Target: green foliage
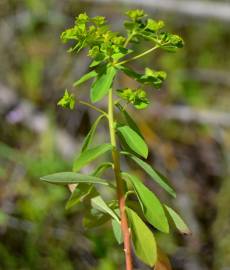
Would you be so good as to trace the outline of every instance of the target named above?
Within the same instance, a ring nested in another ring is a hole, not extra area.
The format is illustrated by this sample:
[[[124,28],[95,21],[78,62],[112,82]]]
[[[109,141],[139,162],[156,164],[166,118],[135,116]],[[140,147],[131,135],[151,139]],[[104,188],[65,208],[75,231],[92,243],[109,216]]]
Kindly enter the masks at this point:
[[[101,115],[97,118],[95,122],[92,126],[90,130],[84,140],[82,146],[81,152],[85,152],[83,151],[87,150],[93,139],[97,126],[102,118],[104,117],[104,114]]]
[[[128,126],[120,126],[122,127],[118,127],[117,129],[129,147],[136,153],[145,158],[147,158],[148,154],[148,148],[145,142],[133,129]]]
[[[119,66],[119,69],[123,71],[125,74],[139,82],[145,85],[149,85],[155,87],[153,88],[159,89],[162,85],[167,76],[165,72],[163,71],[156,71],[149,68],[146,68],[144,74],[140,74],[131,69],[127,67],[121,66]]]
[[[88,184],[83,183],[79,183],[81,184],[78,184],[76,188],[75,188],[66,204],[65,208],[68,210],[75,205],[83,201],[89,195],[92,190],[93,186]]]
[[[91,90],[90,97],[92,102],[96,102],[101,100],[108,92],[112,84],[114,77],[116,73],[116,69],[112,66],[108,66],[108,67],[99,73],[98,76],[92,85]]]
[[[130,128],[136,132],[142,139],[144,139],[139,128],[135,122],[126,110],[118,103],[116,104],[115,104],[120,111],[123,115],[126,121],[126,122]]]
[[[150,166],[149,164],[135,156],[134,156],[127,152],[121,152],[121,153],[126,155],[129,157],[141,167],[151,178],[153,180],[157,183],[166,191],[171,195],[174,197],[176,197],[176,194],[172,187],[169,184],[167,178],[162,175]]]
[[[160,38],[162,41],[160,47],[170,52],[175,52],[178,48],[182,48],[184,45],[184,43],[182,39],[178,35],[174,35],[169,33],[161,33]]]
[[[97,196],[97,197],[92,198],[91,203],[92,201],[92,206],[96,209],[102,212],[107,213],[114,219],[118,222],[120,223],[119,219],[117,215],[115,213],[105,202],[102,198],[101,196]]]
[[[148,222],[151,224],[156,228],[161,231],[165,233],[169,233],[169,227],[167,218],[163,207],[161,203],[154,193],[147,188],[136,176],[126,173],[122,173],[123,178],[128,181],[130,181],[138,198],[139,201],[142,208],[143,213]]]
[[[73,171],[77,172],[78,171],[86,165],[92,161],[96,159],[103,154],[112,149],[112,145],[110,144],[103,144],[101,145],[100,145],[90,149],[83,152],[78,156],[75,158],[73,167]]]
[[[135,121],[124,107],[131,105],[138,110],[147,108],[150,103],[144,86],[149,86],[159,90],[167,76],[165,72],[146,67],[143,74],[138,73],[126,64],[137,60],[159,49],[173,53],[183,46],[183,41],[179,36],[163,31],[164,22],[151,19],[141,10],[131,10],[126,13],[128,19],[124,24],[127,33],[126,37],[110,30],[105,18],[101,16],[91,18],[85,13],[78,15],[73,26],[62,33],[61,38],[64,42],[71,42],[69,52],[77,53],[85,48],[92,61],[89,67],[91,70],[75,82],[73,86],[78,86],[90,79],[94,79],[91,85],[89,95],[92,103],[101,101],[104,97],[108,96],[108,113],[91,104],[81,100],[81,104],[86,105],[100,114],[84,139],[82,147],[73,164],[73,172],[61,172],[42,177],[41,180],[51,183],[60,185],[77,184],[66,205],[66,210],[80,203],[87,204],[87,209],[84,214],[83,225],[87,229],[96,227],[110,221],[116,240],[120,244],[124,241],[125,248],[130,245],[129,232],[130,228],[135,253],[143,262],[152,267],[157,264],[157,246],[150,224],[156,230],[163,233],[169,233],[169,224],[168,219],[173,221],[178,230],[183,233],[188,233],[189,229],[177,213],[169,207],[161,203],[160,199],[136,176],[125,171],[120,161],[120,154],[124,154],[137,164],[149,177],[163,188],[166,192],[175,197],[175,192],[165,177],[138,156],[148,159],[148,147],[142,134]],[[103,116],[108,122],[110,137],[110,143],[104,143],[95,147],[90,148],[98,125]],[[113,89],[116,77],[122,72],[140,84],[135,90],[126,85],[120,89]],[[111,152],[112,162],[108,160],[98,164],[91,174],[82,174],[78,172],[92,162],[97,160],[107,152]],[[66,90],[62,99],[57,103],[61,106],[72,109],[75,107],[75,97]],[[111,201],[105,201],[100,186],[116,188],[118,196]],[[140,43],[146,40],[150,48],[143,52],[137,52],[131,47],[132,43]],[[100,178],[109,167],[114,171],[115,181]],[[114,119],[114,108],[118,108],[125,122],[121,124]],[[118,101],[113,101],[113,93],[119,97]],[[130,194],[135,194],[136,201],[130,199]],[[125,206],[122,202],[126,197]],[[121,144],[117,144],[118,139]]]
[[[84,12],[76,18],[74,27],[68,29],[62,33],[61,38],[64,42],[70,41],[74,41],[74,45],[69,49],[69,52],[78,52],[84,48],[89,48],[88,52],[88,56],[94,60],[94,66],[101,62],[111,59],[118,59],[124,55],[129,50],[124,47],[125,38],[123,36],[113,32],[109,30],[104,17],[98,16],[93,18],[89,18]]]
[[[109,185],[106,180],[97,177],[88,175],[87,178],[85,175],[72,172],[59,172],[61,173],[57,173],[41,177],[41,180],[54,184],[65,185],[69,184],[86,183],[92,183],[96,184]]]
[[[58,101],[57,105],[58,105],[64,108],[68,108],[72,110],[74,109],[75,103],[75,99],[73,94],[69,94],[68,90],[65,90],[64,96]]]
[[[136,109],[145,109],[148,105],[150,103],[147,97],[146,96],[146,92],[139,88],[140,89],[133,90],[129,88],[126,88],[122,89],[118,89],[117,91],[119,96],[129,104],[129,103],[133,104]]]
[[[191,232],[187,225],[185,223],[176,211],[169,207],[170,206],[165,205],[165,207],[168,212],[168,213],[172,219],[177,229],[183,234],[188,235],[186,234],[191,234]]]
[[[126,14],[132,21],[136,21],[141,18],[145,16],[145,14],[143,10],[135,9],[137,10],[130,10],[126,12]]]
[[[116,222],[118,221],[114,219],[112,219],[112,227],[114,235],[114,236],[116,239],[118,243],[118,244],[122,244],[123,242],[123,237],[121,229],[120,222]]]
[[[163,71],[156,71],[149,69],[151,68],[147,68],[145,69],[145,73],[144,75],[140,77],[140,82],[142,82],[144,84],[151,84],[156,88],[160,88],[163,82],[166,78],[166,73]]]
[[[88,73],[84,75],[78,80],[76,82],[75,81],[73,85],[76,86],[77,86],[83,83],[88,80],[97,76],[97,72],[94,70],[93,70]]]
[[[156,242],[153,234],[151,231],[141,219],[134,211],[127,207],[126,206],[126,210],[128,217],[129,221],[131,230],[132,238],[136,255],[144,262],[149,265],[152,266],[156,263],[157,257]]]
[[[130,42],[140,42],[141,40],[145,40],[149,41],[163,49],[168,51],[175,52],[178,48],[182,48],[184,44],[182,38],[177,35],[172,34],[167,32],[161,32],[162,28],[164,28],[164,21],[156,21],[150,18],[141,10],[133,10],[126,13],[130,20],[124,22],[125,27],[127,31]]]

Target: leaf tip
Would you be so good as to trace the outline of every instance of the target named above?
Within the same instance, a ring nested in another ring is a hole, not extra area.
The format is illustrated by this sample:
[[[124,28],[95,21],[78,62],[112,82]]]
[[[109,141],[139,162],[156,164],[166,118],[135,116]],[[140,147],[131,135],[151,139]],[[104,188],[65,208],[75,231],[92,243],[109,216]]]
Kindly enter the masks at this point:
[[[192,232],[188,227],[187,230],[181,231],[181,235],[182,234],[186,236],[192,235]]]
[[[38,179],[42,181],[47,181],[46,176],[43,176]]]

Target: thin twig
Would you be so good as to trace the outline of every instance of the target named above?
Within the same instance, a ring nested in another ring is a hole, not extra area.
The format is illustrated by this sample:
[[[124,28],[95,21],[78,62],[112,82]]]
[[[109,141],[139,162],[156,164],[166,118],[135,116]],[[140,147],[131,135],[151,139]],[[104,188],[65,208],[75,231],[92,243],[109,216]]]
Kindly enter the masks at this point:
[[[118,65],[122,65],[138,59],[152,52],[158,48],[160,47],[157,45],[153,47],[146,51],[131,58],[118,63],[116,64]]]
[[[94,110],[103,114],[107,117],[108,117],[108,114],[104,111],[87,102],[83,101],[79,101],[79,103],[88,107]]]

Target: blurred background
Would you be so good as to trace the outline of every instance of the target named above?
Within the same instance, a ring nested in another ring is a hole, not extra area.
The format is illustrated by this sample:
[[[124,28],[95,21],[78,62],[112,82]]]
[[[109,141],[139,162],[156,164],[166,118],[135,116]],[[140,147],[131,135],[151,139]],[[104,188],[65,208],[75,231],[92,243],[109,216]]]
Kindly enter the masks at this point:
[[[185,41],[185,48],[176,53],[158,52],[134,63],[134,68],[141,70],[146,66],[167,71],[168,78],[161,91],[149,91],[153,105],[143,112],[142,118],[137,111],[129,110],[138,123],[150,148],[149,162],[168,177],[179,195],[172,201],[155,186],[150,186],[165,200],[169,201],[181,214],[190,226],[194,235],[184,237],[173,231],[171,235],[157,235],[160,246],[169,254],[174,270],[230,270],[230,264],[230,99],[230,1],[186,0],[118,0],[96,0],[92,1],[62,0],[0,0],[0,197],[0,270],[51,270],[55,269],[70,270],[94,269],[107,270],[124,269],[123,252],[114,239],[110,224],[88,231],[83,228],[81,205],[65,212],[65,204],[70,194],[66,188],[42,183],[38,180],[40,176],[59,171],[71,170],[73,159],[79,148],[84,137],[95,118],[95,113],[79,105],[75,111],[64,110],[55,105],[63,94],[65,88],[72,90],[86,100],[89,92],[87,83],[79,89],[72,89],[72,83],[86,72],[89,61],[83,51],[78,57],[68,54],[59,37],[64,29],[73,25],[75,16],[82,12],[86,12],[91,16],[102,15],[107,17],[113,30],[123,31],[122,24],[125,10],[141,7],[155,19],[163,19],[168,30],[182,36]],[[105,137],[107,126],[102,124],[99,129],[98,141]],[[120,76],[117,85],[135,84],[126,77]],[[136,167],[131,167],[125,159],[122,165],[140,173]],[[136,261],[135,261],[136,269],[149,269]]]

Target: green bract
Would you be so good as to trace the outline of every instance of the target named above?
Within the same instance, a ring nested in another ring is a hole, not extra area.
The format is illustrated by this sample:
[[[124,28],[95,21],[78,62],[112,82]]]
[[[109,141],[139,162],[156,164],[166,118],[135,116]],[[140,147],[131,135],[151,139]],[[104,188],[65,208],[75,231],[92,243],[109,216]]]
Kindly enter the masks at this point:
[[[78,52],[82,49],[87,47],[89,50],[88,55],[96,61],[102,61],[110,59],[112,57],[116,58],[118,53],[124,54],[127,50],[123,45],[125,41],[125,37],[109,30],[104,17],[100,16],[97,16],[93,18],[90,18],[84,13],[78,16],[75,21],[75,25],[73,27],[66,30],[61,34],[61,39],[65,42],[70,40],[74,42],[74,44],[69,50],[69,52]]]
[[[152,19],[148,19],[147,22],[146,29],[150,30],[148,31],[152,31],[154,32],[158,31],[164,27],[164,22],[162,21],[156,21]]]
[[[149,68],[146,68],[145,70],[145,74],[140,77],[140,81],[144,84],[151,84],[156,88],[160,88],[163,82],[166,78],[167,76],[165,72],[163,71],[155,71]]]
[[[166,50],[174,52],[179,48],[182,48],[184,46],[184,42],[180,36],[172,34],[164,32],[166,33],[160,33],[160,38],[161,42],[160,47]]]
[[[166,72],[162,71],[156,71],[149,68],[145,68],[145,72],[144,74],[140,74],[129,68],[128,67],[120,66],[119,69],[123,71],[126,75],[132,78],[138,82],[143,84],[144,85],[148,85],[152,86],[157,89],[159,89],[162,85],[167,76]]]
[[[61,38],[65,43],[70,41],[71,45],[68,51],[76,54],[84,48],[87,49],[87,54],[92,60],[88,71],[74,82],[73,86],[78,87],[87,81],[91,80],[91,84],[89,96],[92,103],[84,101],[78,102],[87,106],[99,114],[83,141],[81,149],[74,159],[72,172],[61,172],[42,177],[43,181],[55,184],[64,185],[75,184],[74,189],[66,205],[67,210],[82,202],[84,212],[83,225],[87,229],[101,225],[109,221],[112,226],[115,238],[119,244],[124,244],[127,265],[132,269],[131,244],[132,240],[135,253],[140,260],[152,267],[159,267],[161,260],[154,235],[153,230],[159,233],[169,233],[170,225],[174,224],[179,231],[184,234],[190,233],[189,229],[178,213],[163,203],[153,191],[145,185],[141,179],[132,173],[126,171],[127,167],[120,162],[124,155],[136,164],[145,174],[148,178],[156,183],[171,196],[176,197],[175,191],[166,178],[149,164],[147,160],[142,160],[148,158],[148,147],[139,127],[126,108],[131,105],[136,109],[145,109],[152,101],[148,99],[145,87],[149,86],[155,89],[160,89],[167,76],[163,70],[155,70],[151,67],[145,67],[143,72],[139,73],[134,70],[131,63],[158,50],[174,52],[185,44],[180,36],[163,31],[164,21],[156,21],[148,17],[143,10],[135,10],[126,11],[127,19],[124,24],[127,36],[111,31],[104,17],[98,16],[91,18],[85,13],[78,15],[73,26],[62,33]],[[109,137],[109,142],[104,142],[95,146],[94,140],[98,126],[102,119],[108,121]],[[114,89],[117,76],[122,73],[133,79],[140,85],[133,89],[127,85],[123,85],[118,89]],[[75,97],[66,90],[58,105],[66,108],[75,109]],[[106,192],[100,193],[102,187],[117,191],[112,193],[118,195],[109,201],[102,197]],[[131,43],[140,43],[146,40],[150,47],[145,52],[139,52],[137,45],[134,49]],[[93,104],[107,98],[107,110],[105,111]],[[120,122],[115,119],[114,114],[115,108],[122,116]],[[108,169],[114,172],[114,177],[109,176],[109,180],[105,175]],[[114,101],[114,94],[119,99]],[[92,173],[81,173],[89,171]]]
[[[69,90],[65,90],[64,96],[58,101],[57,105],[58,105],[64,108],[68,108],[73,110],[75,105],[75,99],[73,94],[69,94],[68,91]]]
[[[146,92],[141,89],[139,89],[133,90],[129,88],[124,88],[126,89],[118,89],[117,91],[119,96],[128,103],[129,103],[133,104],[136,109],[145,109],[148,105],[150,103],[146,96]]]
[[[126,15],[132,20],[136,21],[141,18],[145,16],[146,16],[143,10],[135,9],[137,10],[130,10],[126,12]]]

